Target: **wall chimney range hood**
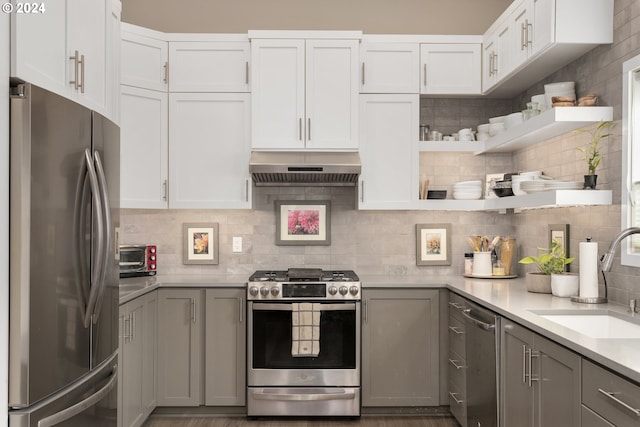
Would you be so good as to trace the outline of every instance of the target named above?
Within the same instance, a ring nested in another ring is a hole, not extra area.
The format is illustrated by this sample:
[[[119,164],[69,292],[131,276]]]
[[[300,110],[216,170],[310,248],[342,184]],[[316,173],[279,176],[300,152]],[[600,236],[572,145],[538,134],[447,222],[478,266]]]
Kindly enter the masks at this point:
[[[361,169],[360,158],[358,152],[289,152],[253,151],[250,159],[249,170],[256,186],[356,186]]]

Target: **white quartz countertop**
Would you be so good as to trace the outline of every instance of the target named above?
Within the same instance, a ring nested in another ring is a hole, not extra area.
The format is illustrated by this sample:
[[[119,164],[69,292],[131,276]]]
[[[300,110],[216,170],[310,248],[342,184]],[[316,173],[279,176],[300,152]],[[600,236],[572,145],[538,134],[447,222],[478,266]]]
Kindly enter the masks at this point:
[[[390,288],[446,288],[536,332],[586,357],[607,367],[640,384],[640,336],[636,339],[601,339],[589,337],[557,324],[533,312],[537,310],[608,310],[628,315],[627,307],[616,304],[584,304],[546,294],[527,292],[524,278],[506,279],[474,279],[457,276],[365,276],[360,275],[363,289]],[[248,277],[228,276],[158,276],[147,278],[120,279],[120,304],[125,303],[147,292],[160,287],[245,287]]]

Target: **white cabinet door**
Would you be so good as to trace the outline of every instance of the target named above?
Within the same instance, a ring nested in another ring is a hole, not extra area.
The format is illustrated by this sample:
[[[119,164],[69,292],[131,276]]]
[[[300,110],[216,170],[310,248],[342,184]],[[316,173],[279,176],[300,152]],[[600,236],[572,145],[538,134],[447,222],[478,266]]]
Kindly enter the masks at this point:
[[[305,85],[304,78],[304,69],[305,65],[303,40],[269,40],[257,39],[252,41],[251,55],[252,71],[252,146],[256,149],[280,148],[285,149],[304,149],[304,144]]]
[[[202,322],[203,316],[202,291],[198,289],[160,289],[158,293],[158,336],[157,355],[158,359],[157,378],[157,400],[158,406],[198,406],[202,404],[201,393],[201,380],[203,376],[201,372],[202,334]]]
[[[485,91],[493,86],[512,70],[513,64],[513,55],[512,28],[508,19],[504,19],[496,22],[488,32],[484,35],[483,44],[483,61],[482,65],[483,69],[482,74],[483,81],[482,86]]]
[[[170,92],[250,92],[249,75],[250,46],[249,42],[169,42],[170,81]]]
[[[169,105],[170,115],[169,123],[170,135],[169,153],[170,165],[169,206],[175,208],[251,208],[250,177],[248,168],[250,155],[250,95],[241,93],[171,93]]]
[[[470,43],[443,43],[441,44],[421,44],[421,94],[481,94],[481,45]]]
[[[362,66],[361,73],[361,93],[419,93],[420,88],[419,79],[419,70],[420,52],[418,43],[363,43],[360,49]]]
[[[159,91],[168,91],[168,42],[132,32],[133,28],[127,25],[127,30],[122,30],[121,59],[121,83],[127,85]]]
[[[167,93],[143,89],[121,85],[121,168],[120,191],[122,208],[167,208],[168,162],[168,110]]]
[[[358,66],[357,40],[293,40],[255,39],[252,43],[252,145],[254,149],[323,150],[357,149]]]
[[[358,95],[359,91],[358,72],[358,40],[306,40],[306,119],[305,136],[307,149],[318,150],[328,149],[335,150],[352,150],[358,148]]]
[[[516,66],[521,64],[529,58],[552,44],[555,40],[556,17],[555,12],[555,6],[556,0],[523,0],[518,7],[515,8],[511,16],[511,25],[513,29],[512,46],[514,53],[514,62]],[[575,9],[576,17],[580,14],[578,9]]]
[[[107,65],[106,72],[107,92],[106,107],[107,115],[115,124],[120,125],[120,88],[121,70],[120,65],[121,25],[121,4],[120,0],[108,0],[111,4],[109,15],[107,33]]]
[[[68,61],[66,47],[66,25],[67,20],[66,5],[64,1],[45,3],[46,10],[42,13],[34,14],[11,13],[11,76],[19,78],[64,96],[68,90],[67,67]]]
[[[418,198],[418,163],[419,95],[395,94],[372,95],[360,95],[361,139],[360,154],[362,162],[362,171],[359,183],[359,209],[413,209]]]
[[[77,82],[70,85],[72,98],[86,106],[102,113],[106,113],[107,87],[106,77],[107,63],[107,24],[111,18],[111,0],[67,0],[67,57],[72,58],[79,54],[79,58],[68,59],[69,63],[68,72],[69,82]]]

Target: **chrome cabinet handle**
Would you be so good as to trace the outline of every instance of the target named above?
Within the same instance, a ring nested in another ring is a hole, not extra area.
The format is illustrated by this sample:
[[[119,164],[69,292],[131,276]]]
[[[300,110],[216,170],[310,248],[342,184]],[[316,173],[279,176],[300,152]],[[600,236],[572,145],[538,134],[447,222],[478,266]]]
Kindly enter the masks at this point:
[[[239,300],[239,322],[242,323],[244,322],[244,300],[245,299],[241,298]]]
[[[494,53],[493,56],[493,74],[497,74],[498,73],[497,62],[498,54]]]
[[[166,179],[162,181],[162,199],[163,201],[167,201],[168,193],[168,183]]]
[[[247,60],[245,63],[245,84],[249,85],[249,64]]]
[[[135,331],[135,326],[136,320],[135,312],[132,312],[131,315],[131,319],[132,319],[130,323],[131,327],[131,332],[130,337],[131,335],[131,341],[135,341],[136,336]]]
[[[196,302],[194,298],[192,298],[191,301],[191,317],[192,323],[196,324]]]
[[[450,392],[449,393],[449,394],[453,400],[454,400],[456,404],[460,404],[464,403],[464,400],[459,399],[456,397],[458,393]]]
[[[74,76],[73,80],[70,80],[69,83],[74,85],[74,89],[78,90],[80,86],[79,77],[79,54],[78,50],[75,50],[74,55],[69,57],[69,59],[74,61]]]
[[[360,198],[361,202],[364,202],[364,181],[363,179],[360,183],[360,188],[361,194]]]
[[[427,85],[427,65],[425,62],[424,67],[423,80],[425,88]]]
[[[308,124],[307,129],[308,137],[308,141],[311,141],[311,120],[312,119],[308,118]]]
[[[249,200],[249,179],[245,179],[245,201],[248,202]]]
[[[461,365],[457,363],[458,361],[453,359],[449,359],[450,364],[452,364],[457,370],[462,369],[466,368],[465,367],[464,365]]]
[[[525,32],[525,23],[522,23],[521,26],[521,51],[525,49],[526,48],[524,32]]]
[[[130,315],[127,315],[123,320],[123,339],[125,343],[131,342],[130,341]]]
[[[526,384],[527,375],[526,373],[527,349],[526,345],[522,345],[522,382]]]
[[[459,310],[462,310],[466,308],[466,307],[458,303],[454,302],[449,302],[448,304],[453,307]]]
[[[80,71],[81,78],[80,89],[81,93],[84,93],[85,89],[85,58],[83,54],[80,57]]]
[[[530,37],[530,30],[532,30],[532,23],[531,23],[527,20],[529,19],[525,20],[525,47],[531,44],[532,44],[532,40]]]
[[[166,61],[163,66],[164,70],[164,75],[163,80],[165,84],[168,84],[169,80],[169,65],[168,61]]]
[[[633,413],[636,417],[640,417],[640,409],[637,409],[628,404],[615,396],[617,394],[622,394],[619,392],[609,392],[599,388],[598,391],[600,393],[612,400],[617,404],[627,410]]]
[[[368,300],[363,300],[364,310],[363,309],[364,315],[364,323],[368,323]]]
[[[532,359],[539,356],[538,352],[531,349],[529,349],[528,358],[529,367],[528,382],[528,386],[532,388],[532,382],[537,380],[538,382],[539,378],[534,378],[533,375],[533,370]]]
[[[363,61],[362,65],[362,69],[361,74],[362,72],[361,79],[361,83],[364,87],[365,83],[365,64]]]
[[[302,118],[299,118],[299,140],[302,141]]]
[[[457,327],[453,326],[449,326],[449,330],[450,330],[456,334],[457,335],[465,334],[464,333],[464,331],[462,331]]]

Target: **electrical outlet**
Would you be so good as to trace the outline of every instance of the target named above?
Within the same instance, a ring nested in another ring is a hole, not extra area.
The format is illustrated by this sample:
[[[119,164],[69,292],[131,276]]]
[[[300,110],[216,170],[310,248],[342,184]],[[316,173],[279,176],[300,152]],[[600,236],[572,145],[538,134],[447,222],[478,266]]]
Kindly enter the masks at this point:
[[[234,236],[233,239],[232,248],[232,252],[237,253],[241,253],[242,251],[242,237],[236,236]]]

